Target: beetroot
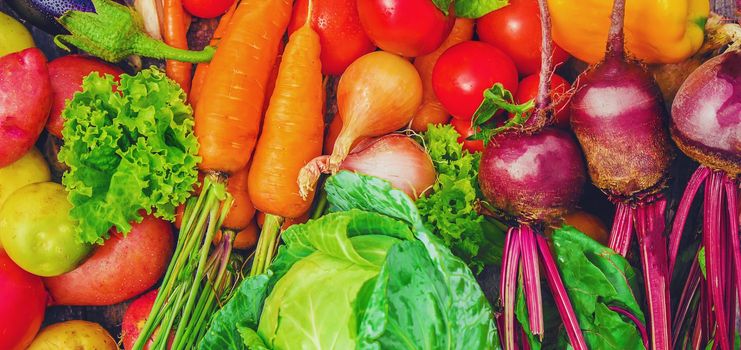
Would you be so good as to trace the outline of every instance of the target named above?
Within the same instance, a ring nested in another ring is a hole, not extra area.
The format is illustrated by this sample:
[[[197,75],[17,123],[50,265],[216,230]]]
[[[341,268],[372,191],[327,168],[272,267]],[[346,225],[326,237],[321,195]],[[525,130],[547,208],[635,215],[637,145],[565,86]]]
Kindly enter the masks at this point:
[[[517,347],[515,320],[515,306],[517,295],[518,277],[522,278],[530,332],[541,340],[544,334],[543,310],[541,289],[540,268],[545,272],[545,279],[552,294],[571,346],[577,350],[586,350],[587,346],[574,311],[546,239],[540,230],[546,225],[558,224],[562,217],[578,200],[586,178],[583,160],[577,144],[567,133],[554,129],[543,129],[553,118],[554,111],[550,101],[550,77],[552,73],[550,21],[546,0],[539,0],[542,31],[542,51],[539,87],[534,110],[518,128],[510,128],[489,141],[480,162],[479,181],[481,189],[490,204],[503,211],[506,218],[514,217],[515,225],[509,229],[503,251],[500,296],[504,310],[501,321],[504,349],[511,350]],[[480,115],[486,107],[483,103],[476,115]]]
[[[696,259],[686,283],[680,302],[680,311],[674,330],[681,329],[688,320],[689,307],[682,307],[698,294],[701,306],[696,316],[692,339],[693,343],[706,343],[713,339],[716,347],[723,350],[731,349],[738,330],[734,327],[739,317],[736,306],[737,297],[741,297],[741,243],[739,239],[739,175],[741,171],[741,51],[731,51],[707,61],[691,74],[679,89],[672,106],[672,137],[683,152],[701,163],[689,182],[677,209],[670,237],[669,252],[670,270],[674,268],[682,234],[692,202],[700,188],[704,185],[702,237],[702,245],[705,250],[706,278],[703,280],[695,267],[698,263]]]
[[[571,121],[573,129],[585,153],[592,182],[610,197],[617,207],[609,245],[612,249],[625,256],[630,246],[633,229],[637,232],[649,308],[650,349],[669,349],[671,344],[670,322],[669,275],[666,245],[664,218],[666,200],[662,192],[666,184],[668,171],[673,154],[666,125],[668,120],[659,88],[652,76],[640,63],[627,59],[625,54],[623,25],[625,12],[625,0],[615,0],[613,9],[605,59],[587,71],[579,78],[579,86],[571,101],[572,111]]]

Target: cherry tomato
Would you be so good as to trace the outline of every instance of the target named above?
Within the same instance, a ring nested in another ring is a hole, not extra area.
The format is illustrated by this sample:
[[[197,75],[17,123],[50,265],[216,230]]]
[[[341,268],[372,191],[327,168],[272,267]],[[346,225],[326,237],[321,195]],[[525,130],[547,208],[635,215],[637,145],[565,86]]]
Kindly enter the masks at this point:
[[[454,118],[449,122],[460,135],[458,142],[462,144],[464,149],[465,149],[472,153],[475,152],[483,152],[485,147],[482,140],[467,140],[468,137],[474,134],[474,130],[472,127],[470,120],[466,120]]]
[[[515,94],[518,88],[518,75],[516,67],[510,58],[500,50],[493,46],[482,42],[472,41],[466,41],[451,47],[442,54],[433,69],[432,82],[434,93],[445,108],[453,117],[469,121],[483,100],[483,94],[485,90],[490,88],[496,83],[501,83],[506,89]]]
[[[432,52],[439,47],[450,32],[454,23],[455,17],[451,10],[447,16],[441,11],[429,0],[356,0],[361,24],[372,41],[383,50],[408,57],[414,57]]]
[[[570,83],[558,75],[553,74],[551,78],[550,89],[552,102],[559,101],[554,110],[555,113],[553,122],[555,126],[562,128],[569,128],[569,119],[570,115],[568,106],[569,98],[567,95],[571,87]],[[532,99],[536,98],[540,79],[538,74],[533,74],[525,78],[520,81],[518,91],[514,96],[516,103],[524,103]]]
[[[231,7],[235,0],[183,0],[182,3],[185,9],[191,14],[197,17],[204,18],[214,18],[223,14]]]
[[[303,25],[306,21],[309,2],[313,5],[311,11],[312,16],[311,21],[312,28],[318,33],[321,45],[321,59],[323,75],[339,75],[356,59],[365,54],[373,51],[375,47],[361,25],[358,13],[356,0],[296,0],[291,21],[289,25],[289,33],[292,33]]]
[[[511,0],[509,5],[485,15],[477,21],[477,32],[480,40],[496,46],[506,53],[514,62],[520,74],[524,76],[536,73],[540,70],[541,53],[541,27],[537,0]],[[553,64],[557,65],[562,63],[568,59],[569,55],[554,43]]]
[[[12,261],[5,251],[0,248],[0,316],[0,349],[15,350],[23,350],[30,344],[38,331],[43,320],[47,297],[41,278],[25,271]]]

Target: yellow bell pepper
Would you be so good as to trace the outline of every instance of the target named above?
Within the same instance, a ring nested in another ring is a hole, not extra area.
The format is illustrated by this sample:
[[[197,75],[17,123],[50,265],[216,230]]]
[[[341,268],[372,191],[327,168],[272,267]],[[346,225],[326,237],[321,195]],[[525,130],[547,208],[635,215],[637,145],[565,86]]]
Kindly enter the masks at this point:
[[[629,55],[648,63],[674,63],[681,62],[691,56],[701,47],[704,37],[704,27],[710,11],[710,0],[627,0],[626,5],[625,25],[626,49]],[[613,0],[548,0],[552,21],[553,40],[562,48],[578,59],[590,63],[598,63],[604,56]]]

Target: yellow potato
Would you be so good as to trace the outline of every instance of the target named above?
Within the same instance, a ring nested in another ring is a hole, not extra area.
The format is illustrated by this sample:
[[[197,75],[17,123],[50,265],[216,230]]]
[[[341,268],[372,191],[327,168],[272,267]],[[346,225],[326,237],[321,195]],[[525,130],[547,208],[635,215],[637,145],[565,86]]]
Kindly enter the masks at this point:
[[[5,167],[0,167],[0,209],[7,198],[16,190],[26,185],[34,183],[50,181],[51,177],[49,167],[41,153],[35,148],[33,148],[20,159]]]
[[[79,320],[73,320],[50,325],[43,329],[36,337],[27,350],[119,350],[116,342],[106,330],[96,323]]]
[[[0,39],[0,57],[15,52],[20,51],[27,48],[34,47],[34,42],[30,33],[22,24],[10,16],[1,12],[0,13]]]

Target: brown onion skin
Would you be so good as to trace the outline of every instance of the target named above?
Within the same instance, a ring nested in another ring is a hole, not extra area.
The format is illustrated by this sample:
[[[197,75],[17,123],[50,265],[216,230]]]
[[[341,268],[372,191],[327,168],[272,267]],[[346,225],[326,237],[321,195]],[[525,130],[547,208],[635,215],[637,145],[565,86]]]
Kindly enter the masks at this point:
[[[571,101],[571,122],[572,128],[585,154],[591,179],[597,187],[614,196],[628,198],[641,194],[650,193],[663,187],[673,155],[669,134],[666,127],[668,119],[659,88],[653,78],[644,67],[637,63],[624,61],[622,55],[608,56],[605,60],[582,75],[576,92]]]
[[[693,72],[681,86],[672,105],[672,136],[682,151],[702,164],[714,169],[720,169],[734,177],[741,175],[741,51],[732,51],[716,57],[706,62]]]
[[[416,142],[408,136],[400,134],[390,134],[381,137],[364,141],[357,145],[340,166],[340,170],[349,170],[368,175],[375,176],[388,181],[396,188],[401,190],[415,200],[433,185],[436,179],[436,173],[434,165],[428,153]]]
[[[487,146],[482,156],[479,172],[479,181],[482,192],[491,205],[525,221],[542,221],[548,223],[556,222],[577,203],[586,180],[582,155],[577,144],[569,134],[563,131],[549,128],[533,134],[510,132],[496,136]]]

